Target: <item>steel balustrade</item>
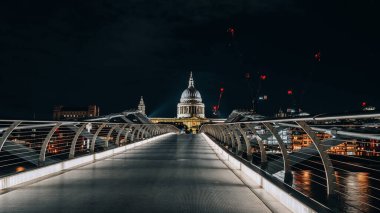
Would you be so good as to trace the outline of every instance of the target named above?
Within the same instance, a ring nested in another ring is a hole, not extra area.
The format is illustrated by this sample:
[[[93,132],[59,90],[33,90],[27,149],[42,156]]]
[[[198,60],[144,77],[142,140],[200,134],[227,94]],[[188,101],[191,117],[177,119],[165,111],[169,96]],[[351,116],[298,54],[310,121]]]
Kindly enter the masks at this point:
[[[172,125],[166,124],[151,124],[115,123],[91,121],[85,122],[59,121],[39,121],[17,120],[0,120],[0,177],[5,176],[31,168],[35,168],[70,159],[87,154],[104,151],[108,149],[124,145],[145,139],[171,132],[179,133],[178,129]]]
[[[260,170],[280,180],[284,183],[297,190],[303,194],[302,183],[289,181],[289,176],[294,169],[302,171],[310,169],[316,171],[310,181],[315,182],[325,188],[326,198],[333,197],[339,195],[344,196],[344,192],[350,189],[352,183],[344,186],[338,181],[346,180],[345,173],[350,172],[342,164],[372,172],[380,172],[376,166],[372,167],[368,164],[358,165],[343,160],[333,152],[334,148],[340,145],[342,146],[348,143],[361,143],[373,146],[380,146],[380,114],[375,114],[332,116],[324,116],[258,120],[239,122],[225,123],[205,124],[201,126],[200,131],[212,137],[215,141],[229,150],[243,161],[247,161]],[[305,146],[303,144],[299,150],[293,150],[286,146],[293,146],[292,139],[285,141],[279,133],[283,131],[288,137],[293,137],[293,132],[299,132],[303,135],[307,135],[312,144]],[[380,183],[379,177],[373,176],[368,177],[373,185],[369,186],[375,194],[368,194],[368,197],[378,202],[380,199],[376,193],[380,191],[377,187]],[[380,210],[373,202],[364,202],[359,200],[357,204],[352,201],[348,202],[349,206],[360,210],[361,205],[373,210]],[[380,163],[380,161],[373,158],[366,158],[359,156],[346,156],[348,159],[374,163]],[[259,165],[253,161],[252,157],[254,144],[258,144],[260,156],[260,161]],[[367,155],[380,156],[380,151],[373,150]],[[318,175],[318,172],[323,172],[325,175]],[[325,138],[321,138],[321,134],[326,135]],[[270,144],[268,140],[272,140],[274,144]],[[333,159],[329,156],[334,155]]]

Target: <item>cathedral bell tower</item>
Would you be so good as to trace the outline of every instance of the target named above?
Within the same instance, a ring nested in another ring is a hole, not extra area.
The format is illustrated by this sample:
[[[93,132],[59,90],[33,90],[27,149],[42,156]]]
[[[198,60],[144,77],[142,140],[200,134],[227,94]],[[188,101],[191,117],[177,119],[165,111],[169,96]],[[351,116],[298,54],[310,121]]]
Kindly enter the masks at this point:
[[[144,99],[143,101],[143,96],[141,96],[140,101],[138,106],[138,110],[144,115],[146,115],[145,108]]]

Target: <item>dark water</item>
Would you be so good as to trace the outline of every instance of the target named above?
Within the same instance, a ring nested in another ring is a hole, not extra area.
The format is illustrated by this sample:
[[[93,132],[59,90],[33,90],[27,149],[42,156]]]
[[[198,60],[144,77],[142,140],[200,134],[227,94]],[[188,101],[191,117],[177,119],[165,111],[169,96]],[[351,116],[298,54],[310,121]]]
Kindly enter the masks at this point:
[[[340,156],[330,155],[336,179],[336,184],[335,195],[327,197],[326,178],[322,162],[319,157],[309,157],[307,160],[291,165],[292,174],[292,179],[288,184],[298,191],[304,194],[304,195],[337,212],[380,212],[380,165],[376,158],[366,157],[357,158],[345,156]],[[284,180],[283,173],[276,171],[283,170],[283,163],[281,155],[273,155],[268,155],[269,165],[265,170],[279,179]],[[258,166],[261,164],[256,160],[254,164]],[[261,159],[258,157],[255,159]]]
[[[380,208],[380,200],[379,182],[376,178],[375,174],[368,172],[352,172],[334,171],[337,179],[336,185],[337,187],[336,192],[336,196],[332,197],[329,200],[326,196],[326,185],[324,177],[319,171],[307,170],[299,170],[297,171],[292,171],[293,177],[293,187],[300,191],[304,194],[321,203],[334,207],[341,212],[380,212],[377,208]]]

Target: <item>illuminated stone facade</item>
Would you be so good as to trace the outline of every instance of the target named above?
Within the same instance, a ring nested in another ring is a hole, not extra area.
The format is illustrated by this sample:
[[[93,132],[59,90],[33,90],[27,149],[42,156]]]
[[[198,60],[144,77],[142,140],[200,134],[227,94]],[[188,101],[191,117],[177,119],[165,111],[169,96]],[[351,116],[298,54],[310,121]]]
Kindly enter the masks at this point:
[[[195,88],[192,73],[190,73],[190,76],[188,86],[183,92],[181,96],[180,101],[177,106],[177,118],[189,118],[194,117],[201,118],[205,118],[205,107],[202,101],[201,95],[199,91]]]
[[[190,79],[189,77],[188,87],[183,92],[181,96],[180,101],[177,105],[177,118],[149,118],[154,123],[169,123],[174,124],[178,126],[181,125],[185,125],[188,131],[194,133],[198,131],[201,124],[210,121],[209,119],[205,118],[205,106],[202,102],[201,93],[195,88],[192,73],[190,73]]]
[[[141,96],[140,101],[138,106],[138,110],[144,115],[146,115],[145,106],[144,99],[143,101],[143,96]]]
[[[80,120],[85,118],[98,117],[99,115],[100,110],[98,106],[94,105],[91,105],[87,107],[69,107],[59,106],[55,106],[53,112],[53,119],[56,120]]]

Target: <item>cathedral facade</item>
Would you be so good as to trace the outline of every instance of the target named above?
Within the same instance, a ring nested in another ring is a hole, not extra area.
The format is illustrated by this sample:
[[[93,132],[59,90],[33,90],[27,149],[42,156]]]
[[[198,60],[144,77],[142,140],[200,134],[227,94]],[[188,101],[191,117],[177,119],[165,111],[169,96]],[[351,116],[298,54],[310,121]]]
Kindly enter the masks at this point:
[[[188,83],[188,87],[183,91],[181,96],[180,101],[177,105],[177,118],[149,118],[154,123],[170,123],[178,126],[180,124],[186,126],[188,132],[196,133],[199,129],[199,128],[202,123],[209,122],[209,119],[205,118],[205,106],[203,102],[202,103],[202,98],[200,92],[195,88],[194,81],[192,73],[190,73],[190,77]]]
[[[192,117],[205,118],[205,106],[202,102],[202,100],[200,92],[195,88],[194,83],[193,77],[191,71],[188,84],[188,88],[186,88],[183,92],[181,96],[180,101],[177,106],[177,118],[190,118]]]

